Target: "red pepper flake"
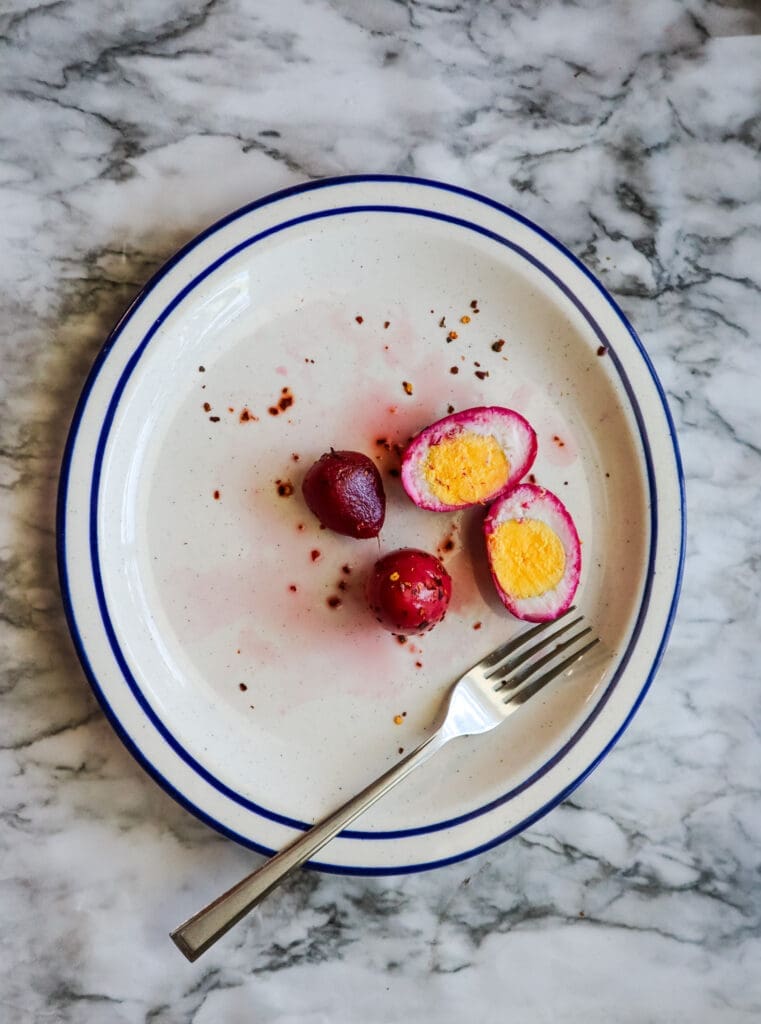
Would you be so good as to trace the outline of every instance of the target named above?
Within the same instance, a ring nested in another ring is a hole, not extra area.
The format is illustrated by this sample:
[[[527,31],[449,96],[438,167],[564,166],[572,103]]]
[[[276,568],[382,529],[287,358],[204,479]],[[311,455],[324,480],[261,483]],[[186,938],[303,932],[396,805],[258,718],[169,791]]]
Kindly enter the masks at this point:
[[[455,546],[454,538],[450,535],[445,538],[442,542],[440,546],[440,550],[445,553],[451,552]]]
[[[204,402],[203,407],[204,411],[208,413],[209,412],[210,412],[212,407],[211,406],[209,402]]]
[[[447,408],[447,413],[450,414],[454,413],[455,409],[454,405],[449,404]]]
[[[210,422],[216,423],[220,421],[220,417],[216,416],[212,416],[210,417],[209,418]]]
[[[479,622],[474,623],[473,628],[475,630],[479,630],[482,628],[482,624],[479,620]]]
[[[363,317],[360,315],[356,315],[355,319],[358,324],[362,324],[363,322]]]
[[[607,354],[607,347],[602,345],[598,347],[597,352],[597,356],[601,357]]]
[[[293,584],[289,584],[289,590],[294,593],[297,592],[297,585]]]
[[[415,667],[419,669],[423,667],[423,663],[420,661],[416,661],[415,663]]]
[[[317,549],[312,549],[310,553],[311,560],[314,562],[318,560],[321,556],[321,552]]]
[[[233,413],[235,412],[234,408],[232,407],[228,407],[228,412],[232,414]]]
[[[342,605],[342,601],[339,597],[334,595],[327,599],[327,603],[330,608],[334,610],[338,608]]]
[[[407,642],[407,636],[402,634],[395,634],[395,638],[400,645],[405,645]]]
[[[451,368],[450,366],[450,373],[453,374],[458,374],[460,369],[456,366],[452,366]]]
[[[536,476],[532,473],[528,476],[529,483],[536,485],[537,480]]]
[[[346,575],[350,575],[352,571],[351,566],[348,564],[344,564],[342,567],[342,573]]]
[[[458,336],[457,332],[453,330],[451,330],[447,336],[447,340],[450,341],[457,340]]]
[[[489,377],[489,371],[477,370],[476,369],[475,374],[476,377],[483,381],[485,378]]]
[[[307,357],[305,357],[304,361],[305,363],[314,365],[315,361],[314,359]]]
[[[388,472],[391,477],[398,478],[400,475],[400,471],[396,468],[390,468]]]
[[[505,339],[499,339],[491,345],[492,350],[498,353],[501,352],[505,344]]]
[[[241,650],[239,649],[237,649],[236,652],[237,655],[239,655],[241,654]]]
[[[205,372],[205,368],[202,364],[198,367],[198,371],[201,372]]]
[[[402,712],[402,717],[407,717],[407,712],[405,711]]]
[[[407,381],[403,381],[402,386],[404,390],[407,395],[413,395],[413,385]]]
[[[471,319],[469,315],[463,315],[460,319],[461,324],[466,324],[470,323]]]
[[[276,480],[277,494],[282,497],[288,497],[292,496],[294,492],[294,485],[289,481]]]
[[[305,528],[305,524],[301,523],[300,522],[297,526],[297,530],[299,531],[303,531]]]
[[[606,478],[610,478],[610,473],[608,472],[605,473]]]
[[[214,500],[219,500],[220,498],[220,491],[216,489],[213,493]]]
[[[553,435],[552,441],[559,447],[565,447],[565,442],[557,435]]]
[[[399,747],[398,749],[398,753],[401,754],[405,753],[404,752],[404,748],[403,747]]]
[[[439,322],[439,326],[440,328],[444,328],[446,327],[445,318],[446,317],[442,316]]]
[[[239,416],[239,421],[243,423],[251,421],[258,421],[258,417],[250,412],[248,408],[244,407]]]
[[[340,591],[344,592],[348,590],[348,583],[342,579],[337,582],[337,587]]]
[[[473,299],[470,303],[470,308],[475,310],[476,309],[478,305],[478,301],[477,299]]]
[[[391,446],[389,440],[385,437],[380,437],[375,440],[376,446],[383,448],[387,451],[391,451]]]
[[[384,327],[384,329],[388,329],[390,325],[390,321],[385,321],[383,325]]]
[[[248,688],[246,684],[242,682],[240,683],[239,684],[239,688],[241,692],[245,692]]]
[[[393,721],[395,725],[399,725],[403,724],[403,716],[398,714],[394,716]]]
[[[480,362],[476,361],[474,361],[474,366],[479,367],[481,366]]]
[[[277,406],[270,406],[268,410],[270,415],[277,416],[280,412],[284,412],[294,404],[295,398],[290,390],[287,386],[282,388],[281,392],[281,396],[278,401]]]

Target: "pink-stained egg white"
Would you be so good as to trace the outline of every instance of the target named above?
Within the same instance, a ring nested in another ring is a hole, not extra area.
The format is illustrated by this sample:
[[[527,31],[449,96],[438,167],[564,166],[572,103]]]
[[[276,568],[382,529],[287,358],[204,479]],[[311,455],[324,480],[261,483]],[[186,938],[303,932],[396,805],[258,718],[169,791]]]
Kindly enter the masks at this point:
[[[581,544],[571,515],[558,497],[542,487],[530,484],[521,484],[491,506],[484,523],[484,532],[491,575],[500,598],[507,609],[519,619],[535,622],[551,621],[565,612],[571,605],[579,583],[581,568]]]
[[[473,408],[452,414],[426,427],[409,444],[402,458],[401,477],[404,488],[413,502],[422,508],[434,511],[454,511],[474,505],[489,503],[510,491],[528,472],[534,461],[537,449],[536,433],[525,418],[513,410],[497,406]]]

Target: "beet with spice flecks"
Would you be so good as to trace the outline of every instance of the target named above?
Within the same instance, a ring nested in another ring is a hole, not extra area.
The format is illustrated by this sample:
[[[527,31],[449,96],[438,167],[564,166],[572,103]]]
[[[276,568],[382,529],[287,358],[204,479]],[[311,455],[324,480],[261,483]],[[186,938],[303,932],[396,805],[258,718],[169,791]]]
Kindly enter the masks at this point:
[[[421,633],[431,629],[445,617],[452,591],[452,579],[438,558],[420,549],[404,548],[390,553],[376,562],[367,584],[367,599],[371,610],[381,624],[394,633],[405,634]]]

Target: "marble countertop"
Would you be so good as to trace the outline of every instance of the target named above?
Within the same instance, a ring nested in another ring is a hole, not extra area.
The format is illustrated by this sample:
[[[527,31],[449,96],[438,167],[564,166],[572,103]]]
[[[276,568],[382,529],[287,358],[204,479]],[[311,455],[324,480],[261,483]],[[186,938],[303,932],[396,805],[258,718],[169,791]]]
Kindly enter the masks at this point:
[[[757,336],[761,287],[761,16],[754,4],[684,0],[480,3],[475,0],[286,0],[278,4],[225,0],[4,2],[0,10],[0,335],[2,341],[0,659],[1,669],[0,1019],[85,1024],[396,1021],[736,1022],[761,1020],[761,831],[759,639],[761,632],[761,361]],[[252,867],[257,857],[214,833],[175,804],[135,764],[104,719],[78,667],[61,610],[55,563],[54,502],[63,441],[83,378],[110,325],[159,263],[216,217],[273,189],[308,179],[358,171],[406,173],[443,179],[487,193],[547,227],[598,273],[637,326],[669,395],[685,459],[689,513],[687,568],[679,614],[661,671],[634,723],[606,761],[565,803],[506,845],[462,864],[423,875],[371,880],[301,873],[196,965],[185,964],[167,938],[169,927]]]

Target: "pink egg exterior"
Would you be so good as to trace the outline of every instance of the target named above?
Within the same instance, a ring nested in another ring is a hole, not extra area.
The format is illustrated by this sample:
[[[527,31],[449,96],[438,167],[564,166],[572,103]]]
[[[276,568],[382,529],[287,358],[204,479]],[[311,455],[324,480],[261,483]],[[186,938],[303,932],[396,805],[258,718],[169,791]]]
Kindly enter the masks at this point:
[[[487,544],[487,554],[492,578],[501,601],[514,616],[524,621],[539,622],[552,621],[564,613],[572,604],[579,582],[581,570],[581,544],[572,517],[560,499],[553,493],[536,485],[522,484],[492,505],[484,522],[484,532]],[[493,566],[488,540],[502,522],[520,518],[538,519],[546,523],[558,536],[565,550],[566,566],[562,579],[552,591],[534,598],[518,599],[507,593],[501,585]]]
[[[487,504],[510,492],[531,468],[537,453],[537,440],[534,430],[525,418],[513,410],[496,406],[473,408],[456,413],[439,420],[422,430],[408,445],[402,458],[401,479],[406,492],[413,502],[421,508],[433,511],[456,511],[470,506],[466,504],[455,505],[443,503],[428,491],[420,469],[429,448],[455,433],[474,428],[477,433],[488,433],[491,429],[509,439],[509,447],[498,440],[510,464],[510,474],[504,486],[477,504]]]

